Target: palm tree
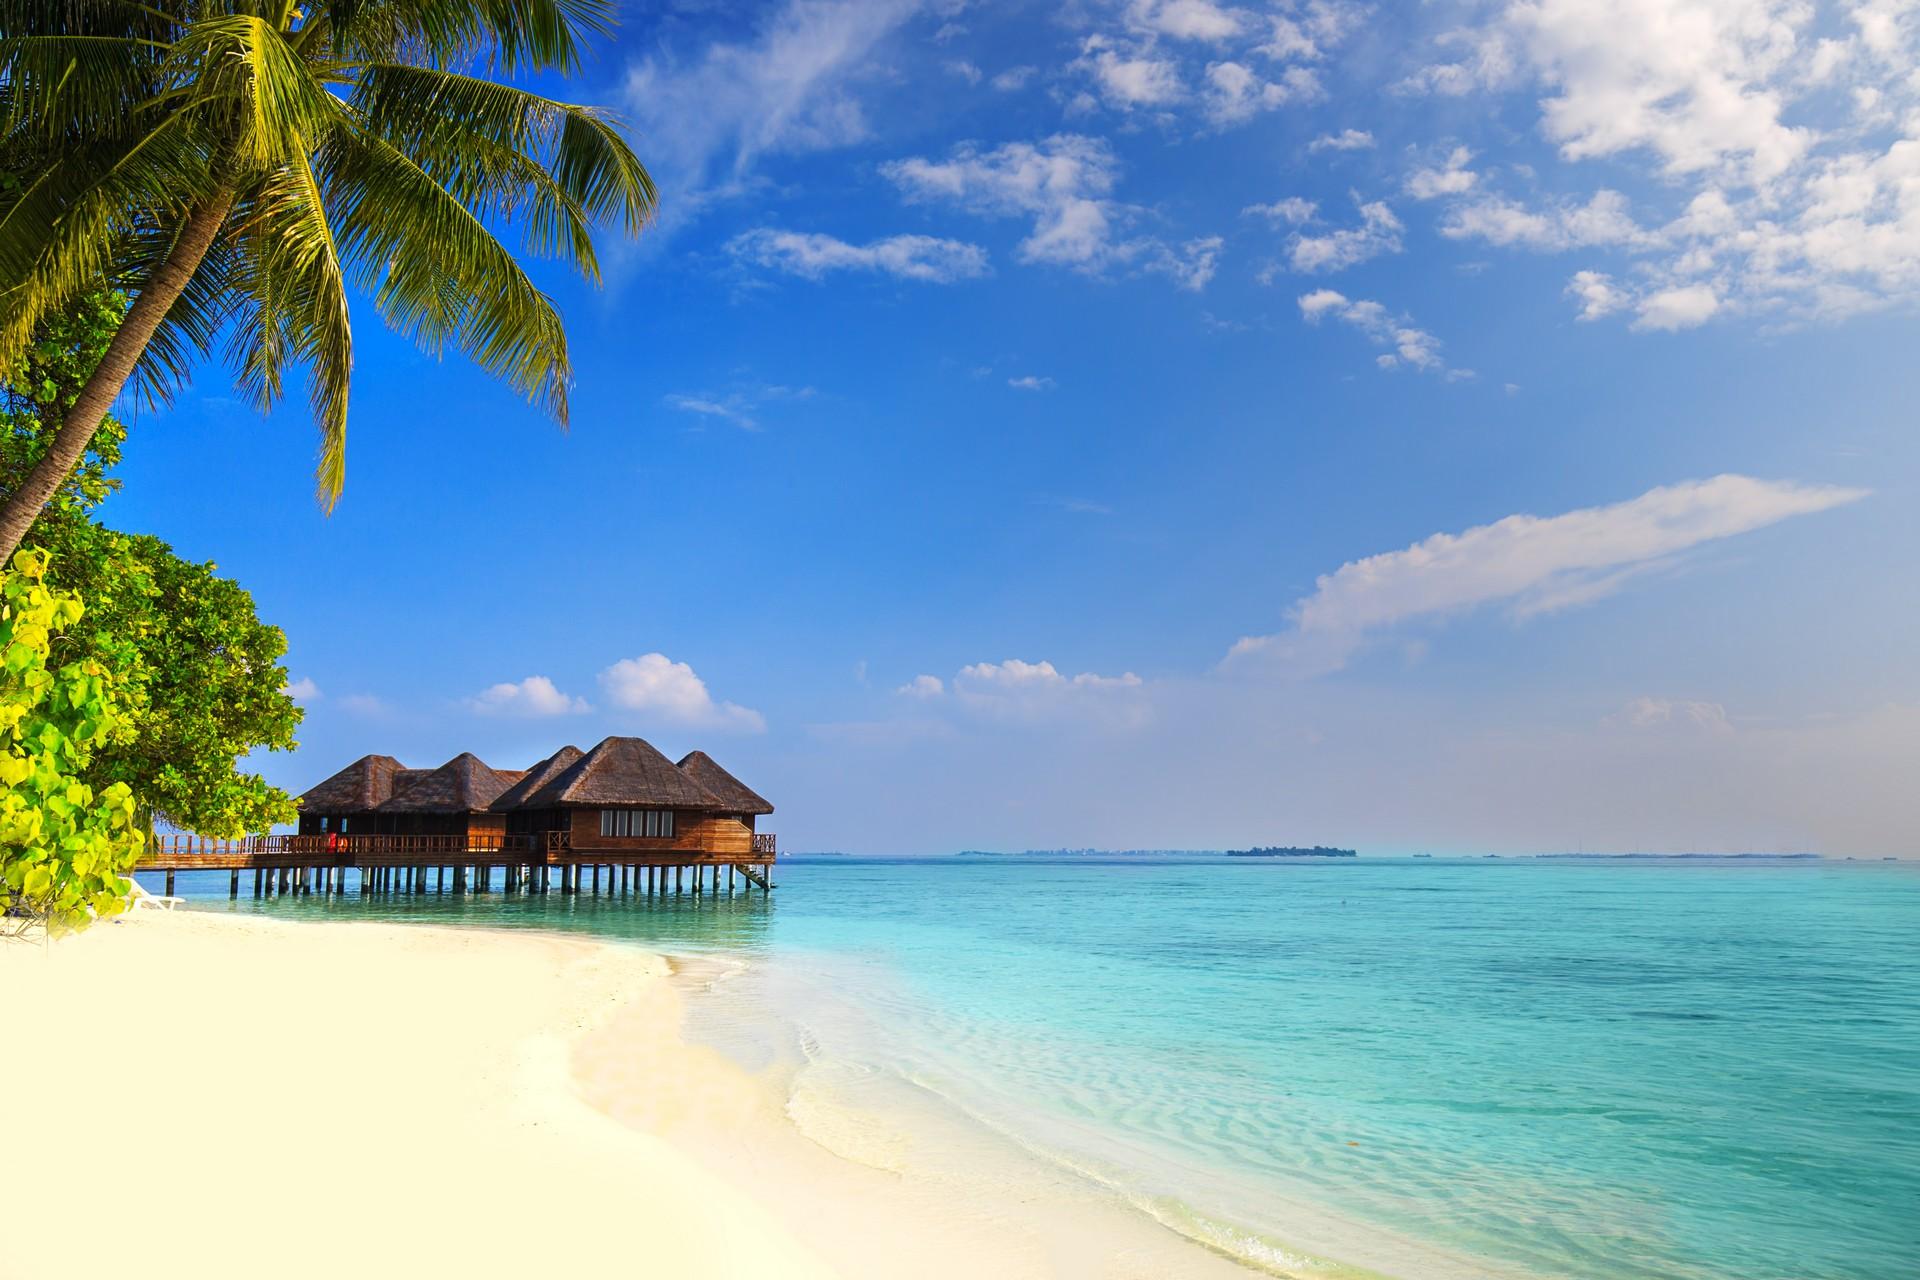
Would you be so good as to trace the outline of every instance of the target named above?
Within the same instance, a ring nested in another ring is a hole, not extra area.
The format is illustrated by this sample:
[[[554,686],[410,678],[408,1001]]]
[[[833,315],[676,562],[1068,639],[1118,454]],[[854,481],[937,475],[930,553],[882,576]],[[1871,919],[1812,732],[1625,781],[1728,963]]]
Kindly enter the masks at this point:
[[[608,115],[501,81],[533,72],[576,72],[586,39],[611,30],[616,0],[306,0],[83,0],[0,0],[0,373],[17,365],[41,322],[104,281],[132,298],[122,324],[40,460],[0,509],[0,565],[77,463],[105,413],[128,383],[162,396],[223,342],[238,381],[264,411],[280,396],[286,369],[304,365],[321,440],[317,493],[329,511],[343,488],[351,349],[347,286],[365,290],[386,322],[437,355],[450,343],[565,423],[570,369],[561,318],[491,228],[516,226],[526,253],[559,257],[597,284],[594,229],[610,219],[636,235],[655,212],[655,186]]]

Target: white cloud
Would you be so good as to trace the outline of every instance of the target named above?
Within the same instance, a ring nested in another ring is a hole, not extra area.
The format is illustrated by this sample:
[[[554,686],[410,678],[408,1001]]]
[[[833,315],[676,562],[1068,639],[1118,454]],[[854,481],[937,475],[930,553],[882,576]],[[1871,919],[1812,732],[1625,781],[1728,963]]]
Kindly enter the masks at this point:
[[[761,407],[770,403],[802,401],[812,398],[816,391],[810,386],[760,385],[721,394],[709,392],[671,393],[662,398],[669,407],[702,418],[712,418],[727,422],[746,431],[758,432],[761,428],[758,414]]]
[[[1323,134],[1315,138],[1308,146],[1309,154],[1328,150],[1339,151],[1350,151],[1370,149],[1375,146],[1375,140],[1371,132],[1348,128],[1337,134]]]
[[[854,144],[869,136],[870,124],[856,88],[877,47],[895,33],[920,7],[914,0],[788,0],[746,40],[712,43],[691,60],[658,53],[629,64],[624,91],[625,114],[633,122],[651,170],[662,186],[664,217],[685,217],[711,199],[736,193],[753,184],[755,165],[763,155],[821,150]]]
[[[668,723],[693,727],[762,732],[766,727],[760,712],[729,702],[714,700],[705,683],[687,663],[670,661],[664,654],[654,652],[616,662],[599,673],[599,683],[610,704]]]
[[[920,674],[894,691],[899,695],[919,699],[939,698],[945,691],[945,685],[939,677],[928,674]]]
[[[282,692],[294,701],[302,703],[312,702],[321,699],[322,693],[317,685],[311,678],[303,677],[292,681],[283,688]]]
[[[1183,288],[1198,290],[1210,280],[1221,245],[1219,237],[1199,237],[1175,246],[1151,237],[1120,238],[1119,229],[1138,212],[1112,198],[1120,166],[1105,140],[1060,133],[1037,143],[1008,143],[985,153],[972,144],[963,145],[945,162],[916,157],[890,163],[882,170],[910,201],[950,201],[981,215],[1031,218],[1031,229],[1015,250],[1022,262],[1060,265],[1094,274],[1118,267],[1167,275]]]
[[[901,279],[932,283],[950,283],[988,274],[987,254],[980,247],[957,240],[902,233],[857,246],[825,234],[758,228],[739,234],[726,247],[734,257],[816,281],[835,271],[852,270],[883,273]]]
[[[671,393],[663,399],[669,406],[692,414],[718,418],[750,431],[760,429],[757,420],[739,406],[704,396],[679,393]]]
[[[589,704],[583,699],[566,695],[547,676],[533,675],[517,683],[505,682],[495,684],[468,701],[469,707],[478,713],[533,717],[546,717],[584,713],[590,710]]]
[[[1536,210],[1495,195],[1455,205],[1442,222],[1441,233],[1451,238],[1478,238],[1499,246],[1551,251],[1576,247],[1649,243],[1653,238],[1639,227],[1629,213],[1627,197],[1614,190],[1599,190],[1585,204],[1557,203]]]
[[[1037,392],[1054,390],[1057,385],[1055,380],[1050,376],[1024,375],[1007,379],[1007,386],[1016,389]]]
[[[1458,534],[1439,533],[1408,548],[1353,561],[1318,579],[1314,593],[1293,605],[1290,631],[1241,639],[1229,658],[1266,654],[1306,675],[1340,668],[1371,633],[1409,621],[1446,616],[1497,603],[1507,603],[1521,617],[1590,603],[1616,591],[1629,579],[1705,543],[1859,500],[1864,490],[1722,475],[1712,479],[1657,488],[1631,500],[1546,518],[1517,514]]]
[[[1395,316],[1377,301],[1350,298],[1332,289],[1319,289],[1297,299],[1304,320],[1317,324],[1324,318],[1331,317],[1356,328],[1377,344],[1393,349],[1377,357],[1376,362],[1382,369],[1393,369],[1403,363],[1423,372],[1446,371],[1446,363],[1439,353],[1440,343],[1432,334],[1415,326],[1404,316]],[[1451,371],[1456,376],[1472,376],[1470,371]]]
[[[1538,101],[1538,128],[1571,166],[1603,159],[1615,169],[1646,169],[1653,195],[1679,211],[1662,225],[1636,226],[1624,216],[1624,198],[1603,189],[1587,204],[1562,199],[1539,211],[1499,198],[1455,210],[1447,232],[1544,250],[1607,244],[1639,256],[1638,327],[1670,329],[1731,313],[1823,320],[1920,299],[1920,76],[1920,23],[1904,0],[1867,0],[1835,7],[1776,0],[1504,0],[1485,23],[1445,38],[1454,54],[1408,78],[1412,91],[1515,90]]]
[[[1478,175],[1466,167],[1472,158],[1472,152],[1465,147],[1454,147],[1440,167],[1424,167],[1411,172],[1405,184],[1405,189],[1414,199],[1425,200],[1463,194],[1475,185]]]
[[[978,66],[969,61],[962,59],[949,61],[945,64],[947,71],[971,85],[978,85],[984,76]]]
[[[1664,289],[1650,294],[1639,301],[1633,328],[1669,332],[1696,327],[1704,323],[1720,309],[1721,302],[1711,285],[1699,284]]]
[[[1190,292],[1201,292],[1215,275],[1219,256],[1224,242],[1218,235],[1191,239],[1177,246],[1153,240],[1136,241],[1130,247],[1141,271],[1165,275],[1179,287]]]
[[[1144,681],[1132,671],[1110,676],[1093,672],[1065,675],[1050,662],[1007,661],[978,663],[963,667],[951,682],[952,704],[957,710],[997,722],[1031,724],[1091,723],[1118,728],[1135,728],[1145,723],[1152,713]]]
[[[1582,309],[1578,318],[1583,321],[1592,321],[1613,313],[1628,305],[1630,300],[1627,294],[1616,286],[1609,275],[1591,270],[1575,272],[1567,287],[1567,293],[1581,301]]]
[[[1049,661],[1031,663],[1018,659],[1009,659],[999,663],[975,663],[962,668],[955,680],[956,687],[1002,690],[1079,688],[1084,689],[1138,688],[1144,682],[1132,672],[1109,677],[1086,671],[1072,677],[1063,676]]]
[[[1317,209],[1316,202],[1300,197],[1287,197],[1270,203],[1249,205],[1242,209],[1242,215],[1260,216],[1276,226],[1281,225],[1300,226],[1314,219]]]
[[[1275,61],[1289,60],[1316,61],[1321,59],[1360,23],[1365,13],[1364,6],[1336,0],[1311,0],[1305,5],[1291,6],[1288,13],[1269,16],[1265,40],[1256,51]]]
[[[1082,56],[1070,68],[1088,73],[1100,89],[1101,96],[1108,105],[1122,109],[1165,106],[1179,101],[1187,95],[1176,66],[1172,60],[1144,54],[1129,55],[1116,50],[1104,37],[1094,35],[1085,40]]]
[[[1325,95],[1315,71],[1303,67],[1288,67],[1277,80],[1269,80],[1242,63],[1224,61],[1208,64],[1205,70],[1204,105],[1209,121],[1220,126],[1243,123],[1258,114],[1294,102],[1311,102]]]
[[[1022,261],[1084,266],[1104,263],[1111,254],[1114,209],[1111,197],[1119,166],[1105,141],[1064,133],[1035,144],[1010,143],[985,153],[968,144],[943,163],[915,157],[887,164],[883,171],[912,200],[950,200],[979,213],[1000,216],[1030,216],[1034,228],[1017,249]]]
[[[1015,92],[1025,87],[1037,72],[1037,67],[1023,65],[1009,68],[995,75],[990,82],[991,87],[1002,92]]]
[[[1066,104],[1071,113],[1098,110],[1101,105],[1119,112],[1144,115],[1163,127],[1176,127],[1196,115],[1206,128],[1219,129],[1242,124],[1260,114],[1290,103],[1314,101],[1325,95],[1314,65],[1356,25],[1357,7],[1322,0],[1291,7],[1286,15],[1261,19],[1249,11],[1201,0],[1134,0],[1097,13],[1094,31],[1082,39],[1079,54],[1066,68],[1089,86]]]
[[[1246,18],[1239,12],[1221,7],[1206,0],[1137,0],[1128,7],[1128,23],[1136,29],[1181,39],[1208,42],[1224,41],[1240,33],[1247,24]]]
[[[1289,243],[1289,262],[1294,270],[1300,272],[1338,271],[1385,253],[1398,253],[1401,249],[1402,223],[1383,202],[1365,202],[1358,205],[1362,220],[1360,226],[1335,230],[1322,235],[1311,235],[1296,231]]]
[[[1678,728],[1714,734],[1732,733],[1733,729],[1724,706],[1715,702],[1700,700],[1678,700],[1643,696],[1632,699],[1602,722],[1607,725],[1637,730]]]

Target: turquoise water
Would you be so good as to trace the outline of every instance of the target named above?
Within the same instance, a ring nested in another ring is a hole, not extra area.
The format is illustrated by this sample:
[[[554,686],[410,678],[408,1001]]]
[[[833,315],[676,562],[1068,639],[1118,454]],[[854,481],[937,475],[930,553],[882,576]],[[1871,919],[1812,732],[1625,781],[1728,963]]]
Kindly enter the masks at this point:
[[[714,901],[500,898],[235,904],[235,909],[582,930],[680,952],[720,952],[750,961],[735,998],[781,1009],[811,1055],[906,1080],[1125,1193],[1175,1226],[1257,1262],[1306,1253],[1406,1276],[1905,1278],[1920,1275],[1920,867],[1889,864],[1572,863],[1506,860],[874,860],[837,858],[783,863],[776,892]],[[227,910],[224,875],[205,884],[202,906]]]

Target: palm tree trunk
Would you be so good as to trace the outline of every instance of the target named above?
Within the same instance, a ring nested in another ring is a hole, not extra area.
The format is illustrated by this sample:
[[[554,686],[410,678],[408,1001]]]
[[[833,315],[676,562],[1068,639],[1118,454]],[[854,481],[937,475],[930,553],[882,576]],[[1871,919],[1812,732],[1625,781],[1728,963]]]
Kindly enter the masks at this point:
[[[97,428],[133,372],[164,317],[198,269],[234,203],[234,195],[228,191],[200,206],[189,216],[172,250],[140,291],[98,365],[68,411],[49,448],[16,490],[6,496],[0,511],[0,567],[4,567],[40,513],[81,460]]]

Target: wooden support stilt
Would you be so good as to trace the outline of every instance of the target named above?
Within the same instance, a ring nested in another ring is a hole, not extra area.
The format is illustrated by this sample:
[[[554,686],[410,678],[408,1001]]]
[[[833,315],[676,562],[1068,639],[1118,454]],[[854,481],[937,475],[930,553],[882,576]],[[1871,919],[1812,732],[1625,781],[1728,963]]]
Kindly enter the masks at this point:
[[[231,873],[230,880],[230,901],[238,898],[240,874],[239,869],[234,869]]]

